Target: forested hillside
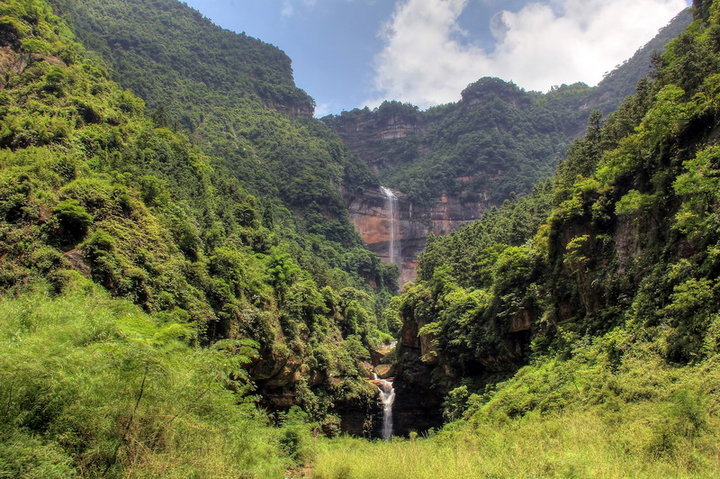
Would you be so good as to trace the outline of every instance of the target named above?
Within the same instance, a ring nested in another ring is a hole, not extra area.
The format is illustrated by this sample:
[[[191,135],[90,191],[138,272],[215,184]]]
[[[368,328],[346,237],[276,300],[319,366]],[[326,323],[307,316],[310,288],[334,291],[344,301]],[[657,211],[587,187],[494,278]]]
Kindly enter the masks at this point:
[[[328,286],[343,297],[351,317],[342,334],[358,337],[356,326],[369,320],[384,332],[390,331],[379,312],[396,283],[395,267],[382,265],[378,257],[366,249],[350,223],[341,191],[378,184],[367,166],[349,153],[338,137],[320,122],[311,118],[313,101],[294,85],[289,58],[277,48],[247,36],[220,29],[191,8],[174,0],[162,0],[150,3],[137,0],[89,1],[51,0],[57,12],[70,23],[96,59],[108,65],[111,77],[147,101],[148,113],[156,124],[187,135],[208,158],[209,165],[222,176],[231,179],[252,195],[258,224],[270,230],[274,240],[286,245],[283,252],[291,258],[293,265],[272,264],[281,277],[295,278],[294,264],[306,271],[316,287],[299,294],[317,299],[321,288]],[[301,403],[308,371],[297,376],[308,364],[291,350],[267,350],[253,374],[263,388],[263,398],[272,409]],[[278,301],[271,307],[308,326],[315,309],[290,312]],[[344,315],[322,300],[321,314],[338,323]],[[369,341],[366,335],[361,340],[365,352],[351,361],[368,358],[368,347],[377,346],[380,335]],[[319,416],[324,415],[335,396],[331,394],[316,406]],[[327,375],[313,373],[310,386],[327,385]],[[253,321],[244,333],[256,337],[259,331]],[[238,327],[231,320],[217,337],[225,337],[227,330]],[[283,288],[271,283],[275,296],[286,296]],[[246,281],[248,273],[242,269],[233,274]],[[355,371],[340,376],[358,378],[364,371]],[[218,194],[225,199],[230,192],[219,188]],[[293,337],[304,337],[305,333],[293,330]],[[339,336],[329,332],[328,340]],[[266,332],[269,343],[274,336]],[[212,230],[207,225],[199,231]],[[232,288],[225,293],[234,296]]]
[[[639,84],[637,93],[603,121],[593,119],[584,138],[573,144],[551,182],[538,185],[530,195],[508,203],[474,224],[446,238],[435,238],[421,256],[418,290],[409,290],[403,308],[421,325],[437,347],[426,354],[450,359],[458,376],[469,370],[487,371],[493,362],[511,366],[513,358],[525,362],[533,354],[542,354],[567,347],[582,336],[600,336],[629,322],[651,334],[667,334],[664,358],[674,363],[686,363],[711,352],[701,338],[711,329],[712,313],[719,307],[714,293],[717,270],[713,254],[718,240],[713,209],[715,198],[713,175],[717,122],[713,84],[719,65],[713,26],[704,29],[700,20],[670,45],[653,76]],[[703,297],[701,311],[684,302],[698,294]],[[698,317],[702,310],[709,315],[702,321]],[[429,298],[434,298],[430,304],[420,305]]]
[[[253,196],[219,158],[156,115],[148,115],[145,102],[112,81],[102,62],[91,58],[45,0],[15,0],[0,5],[0,282],[1,397],[0,474],[9,477],[133,476],[234,477],[253,471],[259,477],[271,477],[298,458],[300,437],[310,429],[271,429],[257,403],[276,411],[302,406],[301,416],[331,434],[339,431],[342,406],[373,410],[375,390],[362,379],[368,374],[361,362],[386,338],[387,325],[378,324],[376,291],[366,281],[390,284],[393,276],[361,244],[338,209],[322,212],[330,218],[297,220],[279,198]],[[271,148],[305,148],[319,160],[342,157],[341,146],[319,127],[264,110],[295,129],[273,137]],[[313,223],[329,226],[328,235],[306,231]],[[204,449],[203,460],[193,460],[197,447]],[[277,424],[294,423],[280,415]],[[332,174],[343,175],[339,165]]]
[[[58,11],[66,18],[85,45],[108,64],[113,78],[146,101],[152,117],[170,127],[181,128],[207,152],[217,157],[222,166],[265,204],[281,210],[287,206],[299,219],[275,212],[282,222],[298,222],[283,228],[312,234],[305,248],[324,254],[329,248],[334,262],[350,248],[361,244],[348,221],[340,186],[351,189],[377,185],[377,181],[366,165],[348,153],[339,138],[312,117],[314,101],[294,85],[289,58],[277,48],[250,37],[221,29],[184,4],[175,0],[142,1],[138,0],[52,0]],[[319,235],[340,246],[313,240],[313,235]],[[363,261],[357,257],[346,261]]]
[[[359,140],[385,182],[395,175],[383,161],[390,145],[414,176],[398,177],[418,199],[438,185],[466,198],[487,193],[499,206],[449,237],[433,237],[420,258],[418,280],[391,299],[398,270],[367,250],[350,225],[344,197],[355,188],[379,190],[376,176],[326,125],[309,117],[313,101],[294,86],[289,60],[276,47],[219,29],[183,4],[169,0],[7,0],[0,5],[0,478],[299,478],[331,479],[422,478],[715,478],[720,470],[720,216],[720,0],[695,0],[694,22],[653,61],[654,70],[612,114],[560,109],[594,91],[582,85],[565,86],[542,96],[497,79],[483,79],[467,88],[460,103],[423,111],[391,101],[374,112],[355,111],[328,121],[341,126],[384,114],[383,147]],[[521,177],[494,174],[482,181],[461,176],[489,160],[497,170],[516,168]],[[379,421],[398,437],[384,442],[338,436],[342,431],[377,437]],[[564,140],[587,115],[587,132],[562,154]],[[551,176],[552,164],[528,160],[535,154],[564,157]]]

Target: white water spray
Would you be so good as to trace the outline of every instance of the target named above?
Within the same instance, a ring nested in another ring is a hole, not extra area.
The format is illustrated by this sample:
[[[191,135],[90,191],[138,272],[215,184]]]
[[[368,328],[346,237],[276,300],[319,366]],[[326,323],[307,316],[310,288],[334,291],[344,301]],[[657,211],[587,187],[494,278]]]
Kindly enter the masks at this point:
[[[388,258],[390,263],[398,264],[400,247],[401,241],[399,237],[398,207],[398,198],[389,188],[382,186],[380,188],[385,198],[386,203],[386,207],[390,221],[390,236],[388,252]]]
[[[383,408],[383,419],[381,433],[382,440],[388,440],[392,437],[393,431],[393,424],[392,411],[395,398],[395,393],[392,381],[381,379],[379,379],[375,373],[374,378],[379,391],[379,398]]]

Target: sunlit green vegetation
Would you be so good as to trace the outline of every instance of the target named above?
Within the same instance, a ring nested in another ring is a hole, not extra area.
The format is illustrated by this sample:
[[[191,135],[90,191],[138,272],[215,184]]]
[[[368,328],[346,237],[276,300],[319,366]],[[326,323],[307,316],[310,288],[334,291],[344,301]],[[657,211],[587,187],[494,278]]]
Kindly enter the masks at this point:
[[[538,185],[533,193],[489,213],[486,218],[448,237],[433,239],[420,259],[420,281],[404,294],[399,311],[419,322],[435,344],[433,354],[442,358],[458,380],[466,370],[499,354],[506,359],[522,360],[568,354],[577,344],[621,326],[636,341],[663,337],[664,359],[670,363],[691,364],[716,353],[714,330],[720,299],[717,294],[718,268],[717,246],[720,236],[713,207],[720,199],[715,179],[719,155],[710,132],[717,117],[717,74],[720,56],[715,38],[717,25],[698,21],[667,48],[654,79],[639,83],[638,92],[603,122],[593,115],[586,137],[573,144],[551,183]],[[531,342],[512,335],[523,318],[533,318]],[[689,65],[687,71],[677,65]]]
[[[146,101],[155,119],[168,126],[183,129],[247,189],[265,204],[281,210],[288,206],[299,218],[283,217],[282,235],[294,230],[318,236],[302,245],[321,256],[343,256],[348,249],[362,245],[348,222],[344,203],[338,189],[340,185],[350,189],[376,185],[377,181],[366,165],[348,153],[340,139],[321,123],[311,118],[315,102],[294,84],[289,58],[277,48],[250,37],[221,29],[187,6],[174,0],[162,0],[151,3],[137,0],[52,0],[71,25],[87,48],[100,55],[109,66],[114,79]]]
[[[611,116],[590,115],[587,135],[573,144],[552,178],[447,238],[433,238],[421,259],[419,279],[380,312],[397,271],[367,251],[349,226],[338,188],[374,185],[375,180],[326,127],[304,116],[309,99],[293,87],[287,58],[269,46],[216,29],[184,6],[165,0],[128,11],[129,2],[56,2],[128,88],[147,76],[146,102],[113,82],[102,60],[91,57],[45,0],[9,0],[0,5],[1,82],[0,100],[0,477],[206,477],[281,478],[293,468],[318,479],[423,478],[716,477],[720,466],[719,372],[720,336],[720,151],[717,145],[720,104],[720,3],[696,1],[697,21],[655,61],[656,72]],[[372,407],[376,388],[363,380],[371,349],[390,339],[400,320],[413,324],[423,340],[423,356],[401,345],[394,356],[398,373],[429,364],[432,390],[444,396],[445,429],[386,443],[320,437],[338,433],[337,404]],[[516,134],[509,143],[475,131],[466,123],[460,136],[448,130],[438,179],[453,178],[453,154],[474,162],[476,147],[492,143],[510,167],[520,152],[561,148]],[[198,71],[208,80],[206,91],[187,67],[193,42],[149,33],[165,20],[185,35],[201,24],[211,31],[203,48],[213,52],[217,42],[259,58],[260,70],[249,72],[211,55]],[[518,103],[545,121],[546,106],[509,85],[485,79],[465,94],[487,96],[495,122],[522,125]],[[273,395],[292,398],[281,414],[262,411]],[[414,108],[392,102],[378,111],[415,116]],[[529,189],[543,167],[521,163]],[[225,110],[217,91],[224,89],[238,93]],[[414,139],[408,138],[408,162],[413,163]],[[498,198],[510,196],[511,183],[502,185]],[[180,96],[166,96],[165,84],[175,86]],[[157,78],[145,74],[150,63],[159,69]],[[582,94],[583,86],[566,87],[568,94]],[[146,64],[155,49],[166,53]],[[119,51],[108,47],[116,35]]]
[[[663,403],[654,402],[648,405],[628,408],[613,413],[576,411],[560,414],[549,414],[501,424],[482,424],[476,427],[450,428],[429,439],[406,440],[390,442],[370,442],[353,439],[336,440],[322,445],[316,461],[317,468],[308,476],[317,479],[371,479],[379,477],[446,479],[537,478],[712,478],[717,476],[719,443],[717,437],[719,430],[716,424],[697,436],[678,432],[683,426],[664,426],[669,412],[682,408],[671,402]]]
[[[471,396],[464,417],[427,438],[372,443],[352,439],[321,441],[314,471],[311,477],[327,479],[361,479],[379,477],[461,478],[566,478],[575,477],[640,478],[664,477],[683,478],[715,478],[720,467],[720,420],[717,415],[718,355],[689,367],[669,366],[660,354],[661,342],[635,344],[627,333],[616,330],[590,344],[577,346],[570,359],[543,359],[519,370],[513,378],[482,394]]]
[[[0,476],[35,478],[104,477],[282,477],[282,471],[294,462],[281,451],[284,429],[271,428],[267,419],[259,413],[248,394],[253,391],[245,367],[257,354],[255,342],[244,340],[218,342],[211,348],[191,348],[187,341],[198,333],[191,327],[163,314],[149,315],[131,303],[110,298],[97,285],[71,274],[62,294],[54,294],[41,284],[29,286],[30,291],[18,297],[0,300],[0,399]]]
[[[251,194],[216,158],[209,156],[184,134],[147,115],[144,101],[112,82],[101,63],[91,58],[46,2],[39,0],[15,0],[1,4],[2,35],[9,48],[3,49],[3,87],[0,98],[0,294],[23,297],[30,285],[42,279],[48,283],[48,294],[59,294],[69,286],[68,273],[74,271],[91,279],[114,297],[132,302],[148,314],[182,329],[186,348],[173,361],[185,354],[198,354],[225,341],[253,340],[258,354],[243,368],[263,395],[274,389],[291,395],[294,402],[330,433],[337,432],[338,420],[331,409],[338,400],[362,406],[374,402],[374,389],[362,379],[367,373],[359,362],[369,357],[369,349],[389,339],[386,322],[378,313],[380,301],[369,280],[387,295],[397,270],[380,266],[379,259],[364,248],[340,211],[325,211],[316,218],[298,216],[277,196],[266,201]],[[314,127],[310,124],[267,146],[302,150],[322,163],[329,154],[319,139],[301,136]],[[85,459],[83,450],[63,449],[76,473],[95,476],[107,462],[107,452]],[[72,327],[93,319],[86,310]],[[244,389],[235,391],[235,401],[246,402]],[[77,296],[67,311],[83,310]],[[100,375],[87,384],[89,395],[100,381]],[[95,403],[75,408],[89,415]],[[2,327],[12,328],[11,317],[1,317]],[[309,232],[311,223],[328,229]],[[188,358],[187,371],[198,366]],[[31,437],[41,431],[22,429]],[[218,448],[240,447],[228,442]],[[319,175],[316,182],[329,191]]]
[[[469,86],[463,93],[464,100],[457,103],[435,107],[423,112],[408,104],[385,102],[375,110],[359,109],[323,119],[333,128],[351,138],[358,136],[356,124],[377,124],[377,129],[415,127],[406,137],[389,140],[371,137],[362,148],[362,155],[370,159],[378,159],[382,183],[403,192],[415,203],[427,205],[433,203],[443,192],[458,197],[464,202],[479,201],[485,193],[490,204],[498,204],[514,195],[528,192],[536,182],[551,175],[555,163],[566,147],[576,129],[578,113],[553,107],[545,96],[536,92],[525,92],[515,85],[495,78],[485,78]]]

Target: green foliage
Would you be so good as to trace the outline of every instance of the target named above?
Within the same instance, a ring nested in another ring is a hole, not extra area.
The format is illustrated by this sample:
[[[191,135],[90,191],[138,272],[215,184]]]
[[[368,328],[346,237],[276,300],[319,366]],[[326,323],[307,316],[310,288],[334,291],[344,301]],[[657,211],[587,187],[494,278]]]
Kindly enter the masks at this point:
[[[55,208],[53,212],[58,221],[61,235],[68,238],[69,242],[76,242],[84,237],[93,222],[93,218],[81,204],[75,199],[70,199],[59,203]]]
[[[717,175],[720,170],[720,148],[712,146],[707,149],[699,152],[695,158],[684,162],[685,172],[677,177],[674,184],[675,193],[686,198],[676,216],[676,227],[686,234],[693,242],[700,241],[702,245],[709,232],[719,233],[720,218],[717,212],[717,206],[720,199],[720,180]]]
[[[0,396],[5,406],[0,413],[0,471],[9,477],[184,477],[192,476],[227,477],[248,474],[264,477],[282,477],[282,469],[290,462],[281,451],[281,433],[268,427],[246,394],[252,390],[244,368],[256,353],[250,343],[231,347],[221,344],[209,349],[192,349],[184,341],[191,329],[187,324],[174,323],[163,316],[148,316],[129,303],[112,299],[85,280],[72,280],[63,294],[50,298],[43,288],[33,288],[33,292],[0,301],[0,366]]]
[[[520,369],[512,378],[481,394],[469,396],[465,385],[453,389],[445,402],[446,410],[465,417],[427,438],[370,443],[351,439],[318,441],[318,452],[312,477],[320,479],[335,478],[369,479],[386,475],[402,478],[530,477],[547,478],[567,477],[648,478],[656,477],[711,478],[716,474],[716,456],[720,423],[717,416],[718,397],[713,393],[718,377],[718,356],[693,366],[676,367],[668,365],[656,350],[656,344],[633,342],[631,335],[618,329],[584,344],[577,342],[570,360],[543,360]]]
[[[443,416],[446,421],[453,421],[462,418],[467,408],[467,404],[470,394],[467,386],[463,385],[451,390],[448,394],[446,399],[443,404]]]
[[[564,119],[566,112],[553,109],[541,94],[525,92],[516,86],[497,79],[485,78],[468,87],[463,94],[464,101],[454,104],[433,108],[421,113],[413,106],[388,101],[374,110],[356,110],[323,120],[354,145],[360,137],[364,144],[355,152],[371,164],[378,164],[381,182],[403,192],[415,204],[430,205],[443,193],[459,197],[463,202],[483,202],[496,205],[516,195],[529,192],[537,181],[550,175],[555,162],[566,145],[572,122]],[[385,133],[397,129],[402,131],[398,138],[384,138]]]
[[[343,185],[350,190],[377,183],[367,166],[348,153],[339,138],[318,121],[310,119],[314,106],[313,100],[294,85],[289,58],[278,49],[253,38],[221,29],[187,6],[174,0],[162,0],[151,5],[138,0],[89,1],[52,0],[88,48],[100,54],[114,70],[114,79],[146,100],[158,125],[186,131],[207,152],[215,156],[214,166],[235,178],[257,198],[278,224],[278,232],[291,241],[295,230],[300,236],[309,233],[323,236],[323,251],[312,254],[331,264],[349,248],[362,245],[348,221],[345,204],[337,186]],[[379,270],[375,268],[365,279],[376,279]],[[332,267],[347,267],[342,260]]]
[[[430,237],[425,251],[420,255],[419,274],[420,280],[429,280],[439,265],[450,265],[456,279],[462,285],[487,284],[489,280],[487,264],[493,254],[493,246],[499,244],[514,246],[519,246],[530,240],[545,219],[551,203],[550,184],[542,183],[536,186],[532,194],[507,202],[499,208],[490,210],[484,214],[483,220],[471,224],[446,237]]]
[[[282,428],[280,432],[279,444],[281,449],[298,464],[303,465],[314,459],[314,453],[310,428],[308,426],[309,417],[297,407],[292,407],[287,414],[283,414],[280,421]]]
[[[573,147],[555,179],[491,212],[482,220],[445,239],[434,239],[421,259],[420,278],[380,316],[379,301],[364,280],[388,287],[396,274],[364,250],[349,224],[339,187],[377,186],[376,180],[327,127],[307,117],[312,104],[292,83],[289,60],[276,49],[213,27],[187,7],[168,1],[54,1],[92,47],[107,59],[121,83],[143,96],[155,113],[146,117],[144,101],[114,84],[97,61],[90,60],[48,4],[40,0],[11,0],[0,6],[0,38],[10,46],[6,54],[31,61],[3,79],[0,107],[0,395],[0,474],[53,477],[280,477],[284,468],[316,457],[307,421],[334,431],[338,420],[330,411],[340,403],[369,407],[376,395],[360,364],[401,320],[415,323],[433,387],[448,394],[447,419],[469,418],[433,439],[451,477],[485,475],[618,477],[631,466],[640,478],[704,474],[717,456],[716,378],[720,316],[715,133],[720,110],[720,62],[717,5],[700,5],[697,22],[667,49],[652,80],[640,84],[636,95],[603,122],[593,114],[587,136]],[[398,153],[401,163],[382,178],[423,203],[441,190],[478,202],[474,193],[497,185],[492,203],[513,197],[544,176],[585,113],[556,114],[589,94],[583,85],[564,86],[542,96],[493,79],[484,79],[465,90],[463,102],[425,112],[394,102],[335,121],[348,123],[374,117],[382,125],[404,125],[416,130],[402,139],[369,145],[372,154]],[[397,468],[388,459],[325,465],[318,455],[317,477],[439,477],[422,441],[411,441]],[[292,394],[304,412],[293,410],[272,430],[249,396],[254,380],[265,399]],[[517,463],[518,443],[533,460]],[[408,355],[399,350],[397,368],[407,368]],[[77,273],[100,283],[114,299]],[[466,172],[491,173],[466,180]],[[378,461],[384,474],[371,472]]]
[[[212,143],[202,143],[170,127],[157,115],[157,124],[145,115],[145,102],[111,81],[105,69],[76,43],[64,23],[43,0],[13,0],[0,6],[0,14],[12,20],[15,45],[5,52],[11,56],[31,55],[20,71],[6,76],[0,100],[0,295],[18,294],[41,277],[50,282],[55,293],[64,290],[72,269],[100,284],[114,297],[129,300],[169,324],[156,340],[175,338],[189,344],[178,357],[197,354],[246,356],[237,341],[254,340],[261,355],[255,367],[225,362],[230,370],[220,385],[244,394],[247,380],[259,379],[258,395],[270,396],[275,386],[291,392],[317,422],[335,422],[330,411],[336,401],[373,401],[374,391],[366,385],[359,361],[382,336],[377,319],[379,301],[367,281],[374,280],[388,289],[393,278],[361,244],[348,222],[338,189],[352,160],[326,128],[309,119],[291,118],[247,98],[232,111],[235,128],[258,141],[240,140],[247,152],[219,138],[221,120],[207,119],[213,130]],[[309,189],[293,197],[263,183],[245,183],[264,192],[259,197],[249,193],[238,178],[256,170],[272,183],[287,185],[292,174],[306,178]],[[217,36],[278,57],[278,89],[291,80],[285,57],[271,47],[212,27]],[[187,7],[166,1],[169,11],[156,3],[147,11],[190,27],[210,24],[190,14]],[[236,429],[209,459],[236,454],[227,449],[243,447]],[[234,68],[247,69],[248,62],[234,57],[221,86],[247,84],[230,74]],[[134,2],[83,4],[87,19],[100,10],[126,7]],[[284,384],[266,386],[267,370],[287,368]],[[229,172],[220,159],[203,152],[233,150],[223,157],[231,164],[247,153],[238,168]],[[98,463],[108,463],[109,435],[97,438]],[[356,291],[354,304],[327,300],[342,296],[346,290]],[[319,378],[309,365],[323,355],[325,374]],[[96,405],[81,403],[67,418],[84,415]],[[197,472],[197,476],[239,476],[232,467],[221,474]],[[86,427],[104,435],[110,424],[92,424]],[[136,374],[121,389],[118,382],[106,385],[121,390],[138,383]],[[54,427],[43,417],[36,417],[37,428]],[[122,46],[127,39],[122,29],[112,31]],[[207,445],[185,444],[181,449],[213,447],[210,440]],[[268,90],[263,100],[271,101],[279,92]],[[214,56],[208,69],[226,60]],[[308,230],[324,223],[322,235]],[[50,443],[45,453],[51,457],[57,449]],[[213,96],[215,108],[221,109],[220,96]],[[182,105],[169,101],[169,113]],[[90,311],[77,321],[91,321]],[[150,470],[136,474],[146,477],[156,474]],[[144,439],[137,447],[150,447]],[[265,76],[274,74],[269,64]]]
[[[635,190],[631,190],[623,196],[616,204],[615,211],[617,215],[626,215],[636,213],[653,205],[656,200],[652,195],[644,195]]]

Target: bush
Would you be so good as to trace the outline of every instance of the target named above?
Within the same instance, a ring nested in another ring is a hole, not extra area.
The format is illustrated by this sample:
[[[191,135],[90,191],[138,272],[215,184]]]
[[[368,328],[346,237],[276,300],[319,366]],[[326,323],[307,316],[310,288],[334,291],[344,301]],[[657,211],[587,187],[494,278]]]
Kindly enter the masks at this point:
[[[52,478],[81,477],[246,477],[281,478],[287,457],[278,449],[276,432],[265,425],[266,420],[243,394],[249,389],[243,364],[247,363],[247,346],[194,349],[183,342],[195,334],[188,325],[169,322],[172,316],[152,317],[126,301],[112,300],[90,281],[76,278],[68,283],[65,293],[50,299],[42,287],[15,299],[0,300],[0,401],[0,477]],[[300,442],[287,441],[295,454],[301,454]]]
[[[84,238],[87,233],[88,229],[93,223],[93,218],[81,204],[76,199],[68,199],[58,204],[53,211],[54,216],[57,218],[60,229],[61,241],[74,244]]]

